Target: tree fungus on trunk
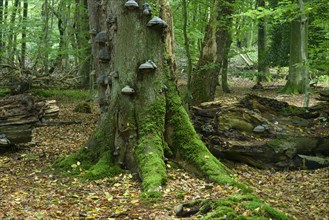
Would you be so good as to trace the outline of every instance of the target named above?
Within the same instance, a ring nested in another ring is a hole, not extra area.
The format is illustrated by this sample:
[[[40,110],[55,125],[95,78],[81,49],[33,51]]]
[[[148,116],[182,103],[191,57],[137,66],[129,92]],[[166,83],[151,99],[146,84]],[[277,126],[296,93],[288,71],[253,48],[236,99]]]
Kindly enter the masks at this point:
[[[151,15],[145,16],[144,8],[141,1],[99,1],[89,0],[90,29],[95,29],[99,32],[106,31],[106,42],[101,44],[94,41],[93,46],[93,55],[95,59],[95,69],[99,78],[105,76],[106,80],[100,80],[99,92],[103,115],[98,127],[93,135],[79,152],[57,161],[57,167],[65,169],[71,169],[71,172],[83,172],[84,177],[88,179],[95,179],[116,174],[123,169],[128,169],[138,174],[142,182],[142,187],[146,196],[161,196],[161,187],[167,180],[165,158],[170,158],[187,170],[213,181],[236,186],[246,191],[247,187],[231,178],[229,169],[219,162],[208,150],[195,131],[177,93],[174,74],[175,66],[173,50],[172,19],[171,14],[167,0],[153,0],[148,2],[155,19]],[[97,54],[104,48],[108,49],[110,56],[109,62],[97,59]],[[127,8],[128,2],[132,4],[136,2],[140,7]]]
[[[236,182],[229,175],[229,170],[216,159],[207,149],[196,133],[182,104],[175,85],[173,53],[172,20],[168,4],[165,0],[149,2],[148,11],[152,5],[154,16],[143,14],[144,7],[140,3],[138,8],[126,6],[137,1],[112,1],[106,5],[102,5],[99,1],[89,1],[90,28],[97,30],[98,34],[94,35],[93,42],[93,53],[95,60],[95,69],[98,76],[100,102],[103,112],[103,116],[96,131],[81,151],[57,162],[57,166],[70,168],[72,164],[79,162],[79,169],[85,170],[85,178],[92,179],[115,174],[123,168],[138,173],[145,191],[158,191],[167,180],[165,158],[170,158],[176,161],[185,168],[217,182],[232,183]],[[107,54],[106,60],[103,55],[105,50]]]

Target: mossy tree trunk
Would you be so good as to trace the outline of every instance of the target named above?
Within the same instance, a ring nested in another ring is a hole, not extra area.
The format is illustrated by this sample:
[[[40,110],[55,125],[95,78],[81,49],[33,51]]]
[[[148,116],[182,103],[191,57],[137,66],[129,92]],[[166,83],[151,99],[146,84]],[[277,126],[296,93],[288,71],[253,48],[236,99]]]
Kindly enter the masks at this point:
[[[307,44],[307,19],[303,11],[301,9],[301,15],[296,19],[291,22],[290,45],[290,50],[289,71],[288,80],[282,92],[289,93],[298,94],[306,92],[308,88],[309,79],[308,78],[308,73],[306,64]],[[304,4],[304,1],[300,1],[303,3],[300,6]]]
[[[107,5],[103,5],[98,1],[88,0],[91,29],[96,28],[98,32],[105,31],[107,38],[106,44],[97,44],[94,37],[93,53],[99,85],[99,93],[105,93],[103,107],[103,115],[95,132],[79,152],[58,160],[55,165],[59,168],[68,169],[74,173],[83,175],[86,179],[96,179],[117,174],[123,169],[128,169],[137,174],[142,181],[142,187],[147,197],[161,196],[161,187],[167,180],[165,161],[166,157],[173,160],[188,171],[215,182],[232,185],[242,189],[238,194],[249,194],[250,190],[244,185],[231,178],[230,171],[212,155],[200,139],[193,126],[177,92],[174,74],[175,66],[173,50],[172,17],[167,0],[153,0],[148,1],[153,8],[153,14],[158,15],[168,23],[166,30],[152,29],[146,26],[151,16],[142,16],[142,6],[132,12],[124,7],[126,0],[107,1]],[[143,73],[139,70],[139,66],[148,60],[152,60],[157,66],[155,70]],[[106,49],[110,54],[110,59],[105,62],[100,53]],[[122,92],[122,88],[127,86],[133,89],[135,93],[129,95]],[[143,1],[136,1],[141,5]]]
[[[143,189],[148,192],[158,191],[167,179],[165,162],[165,157],[173,159],[183,167],[200,175],[217,182],[228,183],[236,183],[228,174],[229,170],[216,159],[208,150],[195,131],[182,104],[175,85],[173,51],[172,20],[167,0],[149,1],[153,8],[153,16],[159,16],[169,24],[166,29],[153,29],[146,26],[152,16],[142,16],[142,1],[137,1],[141,7],[135,10],[129,10],[124,7],[126,0],[112,1],[102,6],[98,1],[88,0],[91,29],[95,29],[99,32],[104,31],[107,37],[107,42],[99,45],[93,37],[93,54],[95,62],[95,70],[98,76],[99,92],[102,96],[101,105],[103,112],[103,116],[95,133],[78,153],[69,156],[57,162],[57,166],[72,169],[73,163],[73,171],[84,171],[84,176],[89,179],[93,179],[116,174],[122,169],[129,169],[139,174]],[[139,66],[148,60],[152,60],[158,66],[153,72],[143,73],[139,70]],[[103,50],[107,50],[110,54],[110,59],[105,62],[98,54]],[[124,94],[121,90],[127,85],[135,91],[133,95]],[[106,82],[101,80],[107,78]]]

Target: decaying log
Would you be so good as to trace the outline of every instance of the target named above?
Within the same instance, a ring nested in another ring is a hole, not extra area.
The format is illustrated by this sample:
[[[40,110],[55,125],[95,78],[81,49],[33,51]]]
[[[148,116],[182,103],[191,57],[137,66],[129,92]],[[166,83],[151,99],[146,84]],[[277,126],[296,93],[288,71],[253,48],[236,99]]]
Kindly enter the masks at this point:
[[[22,94],[18,95],[8,96],[7,97],[0,99],[0,146],[4,146],[30,142],[32,139],[32,130],[35,125],[43,118],[47,118],[51,117],[58,116],[59,109],[56,105],[56,101],[36,101],[34,97],[30,94]]]
[[[4,135],[9,141],[7,144],[3,142],[3,145],[12,144],[22,143],[31,141],[32,137],[32,126],[38,121],[39,117],[39,113],[40,109],[36,108],[33,96],[28,94],[20,95],[10,96],[0,100],[0,134]]]
[[[238,103],[228,106],[221,105],[218,103],[208,103],[192,108],[192,118],[196,129],[206,143],[211,152],[218,157],[247,163],[260,168],[292,169],[301,168],[316,168],[325,166],[329,166],[329,131],[328,116],[324,118],[325,112],[328,112],[328,105],[316,106],[308,109],[291,106],[284,102],[252,95],[248,95]]]

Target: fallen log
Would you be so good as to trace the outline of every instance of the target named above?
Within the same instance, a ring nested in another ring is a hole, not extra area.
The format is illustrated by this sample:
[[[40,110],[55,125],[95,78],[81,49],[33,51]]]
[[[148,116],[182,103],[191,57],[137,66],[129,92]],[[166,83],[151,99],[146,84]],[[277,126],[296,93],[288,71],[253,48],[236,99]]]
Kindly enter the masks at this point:
[[[48,118],[51,116],[58,116],[59,109],[54,101],[50,102],[44,101],[36,101],[35,97],[30,94],[19,94],[5,97],[0,100],[0,146],[6,146],[13,145],[21,143],[29,143],[32,139],[32,130],[39,121],[43,118]]]
[[[315,106],[307,109],[291,106],[284,102],[252,95],[248,95],[238,103],[229,106],[221,105],[217,102],[213,104],[209,103],[192,108],[192,118],[197,131],[212,153],[219,158],[243,162],[261,168],[290,169],[297,169],[301,168],[310,169],[329,166],[329,131],[328,118],[324,119],[323,116],[328,110],[328,105]]]

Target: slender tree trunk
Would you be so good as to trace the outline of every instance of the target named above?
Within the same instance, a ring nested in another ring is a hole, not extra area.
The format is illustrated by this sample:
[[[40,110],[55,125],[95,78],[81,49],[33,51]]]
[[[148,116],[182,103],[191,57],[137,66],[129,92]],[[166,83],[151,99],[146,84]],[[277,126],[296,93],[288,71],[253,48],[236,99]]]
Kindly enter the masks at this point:
[[[289,72],[288,80],[282,92],[298,94],[303,93],[308,93],[308,82],[309,84],[308,73],[306,64],[307,58],[306,60],[307,48],[307,29],[306,27],[307,23],[307,19],[305,15],[301,15],[300,17],[291,22],[290,48]]]
[[[23,68],[25,67],[26,57],[26,38],[27,34],[26,33],[26,25],[28,13],[28,2],[29,1],[25,0],[23,2],[23,19],[22,36],[21,54],[21,67]]]
[[[235,0],[220,0],[219,5],[218,30],[216,38],[217,44],[217,58],[218,72],[221,74],[222,78],[222,86],[223,92],[228,93],[230,92],[228,85],[227,79],[228,79],[227,75],[228,57],[229,52],[232,41],[231,32],[232,24],[233,26],[232,16],[234,8],[233,7]],[[226,65],[226,69],[224,66]],[[224,71],[223,70],[224,67]]]
[[[229,54],[232,42],[233,42],[232,37],[231,31],[228,31],[226,40],[225,45],[225,47],[223,57],[221,72],[222,86],[223,92],[228,93],[230,93],[230,90],[228,84],[228,70],[229,58]]]
[[[258,67],[257,84],[259,84],[260,85],[264,78],[264,73],[265,75],[268,71],[268,67],[266,61],[266,19],[267,18],[263,17],[258,20]],[[265,8],[265,0],[257,0],[257,4],[259,8],[260,7]]]
[[[185,100],[188,104],[190,107],[191,101],[191,87],[192,69],[192,59],[190,51],[190,44],[189,40],[187,27],[188,25],[188,18],[187,5],[186,0],[182,0],[183,8],[183,20],[184,18],[183,27],[184,44],[187,60],[187,64],[188,62],[187,69],[187,80],[188,78],[187,85],[187,100]]]
[[[307,22],[307,17],[304,11],[305,9],[305,1],[303,0],[299,0],[299,4],[301,13],[300,21],[301,20],[300,28],[301,42],[301,47],[300,49],[302,64],[304,68],[302,70],[302,74],[304,78],[305,82],[305,89],[304,93],[305,93],[304,103],[304,107],[308,107],[309,106],[310,92],[309,73],[307,65],[308,61],[307,56],[308,39]]]
[[[46,75],[48,75],[49,71],[49,56],[47,50],[48,52],[49,46],[49,22],[50,18],[49,11],[49,0],[44,0],[42,7],[41,15],[43,24],[42,22],[43,27],[42,28],[43,32],[41,41],[41,45],[39,48],[39,52],[43,69],[43,73]]]
[[[16,43],[16,33],[14,30],[15,23],[16,19],[17,12],[20,5],[20,0],[15,0],[14,3],[12,12],[10,16],[10,27],[8,37],[8,44],[7,48],[8,52],[8,60],[11,65],[14,65],[15,59]]]
[[[1,28],[0,30],[0,64],[2,64],[3,50],[3,42],[4,38],[3,33]],[[3,20],[4,14],[4,1],[2,0],[0,0],[0,25],[3,26],[4,24],[4,18]]]
[[[89,37],[89,33],[88,16],[87,9],[88,7],[87,0],[75,0],[76,5],[75,6],[74,22],[75,32],[75,44],[78,49],[79,47],[79,52],[77,57],[78,59],[78,65],[80,66],[79,71],[79,76],[81,76],[81,83],[82,87],[87,88],[88,88],[89,82],[89,75],[91,71],[91,47],[89,43],[88,42],[90,38]]]

